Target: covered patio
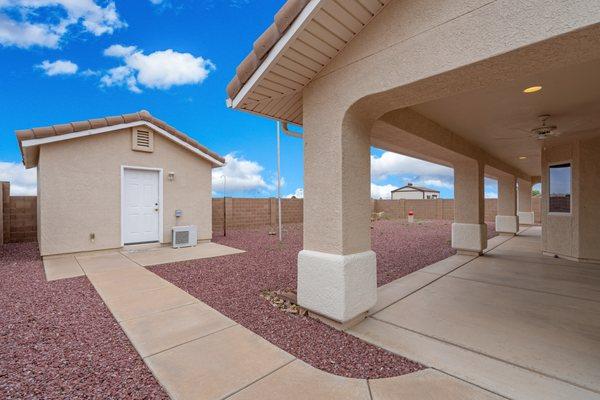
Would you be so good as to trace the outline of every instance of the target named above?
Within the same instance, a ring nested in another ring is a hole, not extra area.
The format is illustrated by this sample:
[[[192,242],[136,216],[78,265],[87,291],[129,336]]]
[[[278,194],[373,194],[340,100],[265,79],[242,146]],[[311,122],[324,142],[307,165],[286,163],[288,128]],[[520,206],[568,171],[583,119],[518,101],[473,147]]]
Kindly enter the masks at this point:
[[[539,227],[531,227],[489,249],[483,257],[461,258],[454,256],[379,288],[380,298],[387,298],[384,304],[372,310],[368,318],[348,332],[366,341],[508,398],[519,399],[585,399],[600,398],[600,269],[595,265],[548,257],[541,255],[541,231]]]

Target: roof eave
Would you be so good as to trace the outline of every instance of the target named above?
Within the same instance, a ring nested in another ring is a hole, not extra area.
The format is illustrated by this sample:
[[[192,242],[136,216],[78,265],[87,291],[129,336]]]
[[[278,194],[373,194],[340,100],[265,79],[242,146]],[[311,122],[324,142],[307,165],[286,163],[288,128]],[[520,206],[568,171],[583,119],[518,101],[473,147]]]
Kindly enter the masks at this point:
[[[95,135],[138,126],[146,126],[157,132],[172,141],[193,152],[212,164],[213,168],[217,167],[221,167],[225,165],[225,161],[222,157],[216,158],[180,139],[158,126],[148,121],[142,120],[138,121],[79,131],[66,134],[23,140],[20,142],[23,158],[23,162],[26,168],[31,168],[37,166],[39,154],[39,146],[41,145]]]
[[[244,83],[239,91],[233,99],[229,98],[227,100],[228,107],[245,111],[238,106],[243,102],[248,94],[253,90],[260,79],[278,59],[289,46],[290,42],[300,33],[306,24],[310,21],[312,17],[318,10],[323,0],[311,0],[304,8],[290,26],[272,48],[259,66],[250,77],[247,82]]]

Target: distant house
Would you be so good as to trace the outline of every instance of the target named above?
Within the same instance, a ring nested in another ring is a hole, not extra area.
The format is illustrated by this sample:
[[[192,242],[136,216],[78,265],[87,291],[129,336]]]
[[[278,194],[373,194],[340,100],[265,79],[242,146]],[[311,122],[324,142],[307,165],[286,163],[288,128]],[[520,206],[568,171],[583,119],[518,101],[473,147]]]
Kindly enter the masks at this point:
[[[391,198],[395,200],[398,199],[435,199],[439,198],[440,192],[436,190],[422,187],[415,186],[411,183],[408,183],[406,186],[396,189],[391,192]]]

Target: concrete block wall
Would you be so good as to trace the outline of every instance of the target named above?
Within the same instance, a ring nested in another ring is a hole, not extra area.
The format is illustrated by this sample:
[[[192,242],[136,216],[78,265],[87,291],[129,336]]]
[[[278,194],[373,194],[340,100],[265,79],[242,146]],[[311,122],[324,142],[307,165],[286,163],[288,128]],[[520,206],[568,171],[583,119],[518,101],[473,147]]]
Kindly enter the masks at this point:
[[[276,198],[226,198],[225,200],[221,199],[213,199],[213,231],[218,233],[223,231],[223,222],[226,217],[228,229],[243,228],[249,228],[263,226],[273,226],[277,225],[278,211]],[[303,203],[302,199],[282,199],[282,223],[301,223],[303,216]]]
[[[37,196],[10,196],[10,186],[9,182],[0,182],[0,244],[4,243],[19,242],[33,242],[37,240]]]
[[[212,218],[213,230],[217,235],[223,231],[224,207],[226,207],[228,229],[251,228],[277,225],[277,198],[227,198],[224,202],[223,198],[214,198],[212,202]],[[33,196],[10,196],[10,185],[3,181],[0,185],[0,205],[0,243],[32,241],[37,241],[37,198]],[[406,219],[408,211],[412,210],[418,219],[454,220],[454,200],[450,199],[420,200],[406,200],[371,200],[372,212],[385,212],[385,219]],[[303,223],[303,199],[282,199],[282,223]],[[485,199],[485,221],[493,222],[497,212],[497,199]],[[532,207],[535,213],[535,221],[540,223],[540,197],[532,197]]]
[[[37,240],[37,196],[10,196],[10,227],[9,242],[33,242]]]

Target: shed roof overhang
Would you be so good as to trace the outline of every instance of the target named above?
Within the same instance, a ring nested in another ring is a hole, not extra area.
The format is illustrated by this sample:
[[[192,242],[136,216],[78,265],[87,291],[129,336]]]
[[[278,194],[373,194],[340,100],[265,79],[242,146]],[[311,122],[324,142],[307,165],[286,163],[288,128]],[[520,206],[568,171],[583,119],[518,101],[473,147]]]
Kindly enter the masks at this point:
[[[231,108],[298,125],[303,124],[303,111],[302,92],[304,88],[391,0],[346,0],[342,2],[331,0],[288,0],[275,16],[275,21],[254,43],[253,50],[237,68],[235,76],[227,87],[227,105]]]
[[[224,158],[202,145],[192,138],[153,116],[148,111],[143,110],[136,113],[101,118],[64,124],[16,131],[16,134],[22,154],[23,162],[26,168],[31,168],[37,166],[39,157],[39,149],[41,145],[106,133],[138,126],[145,126],[209,162],[215,167],[222,167],[225,163]]]

